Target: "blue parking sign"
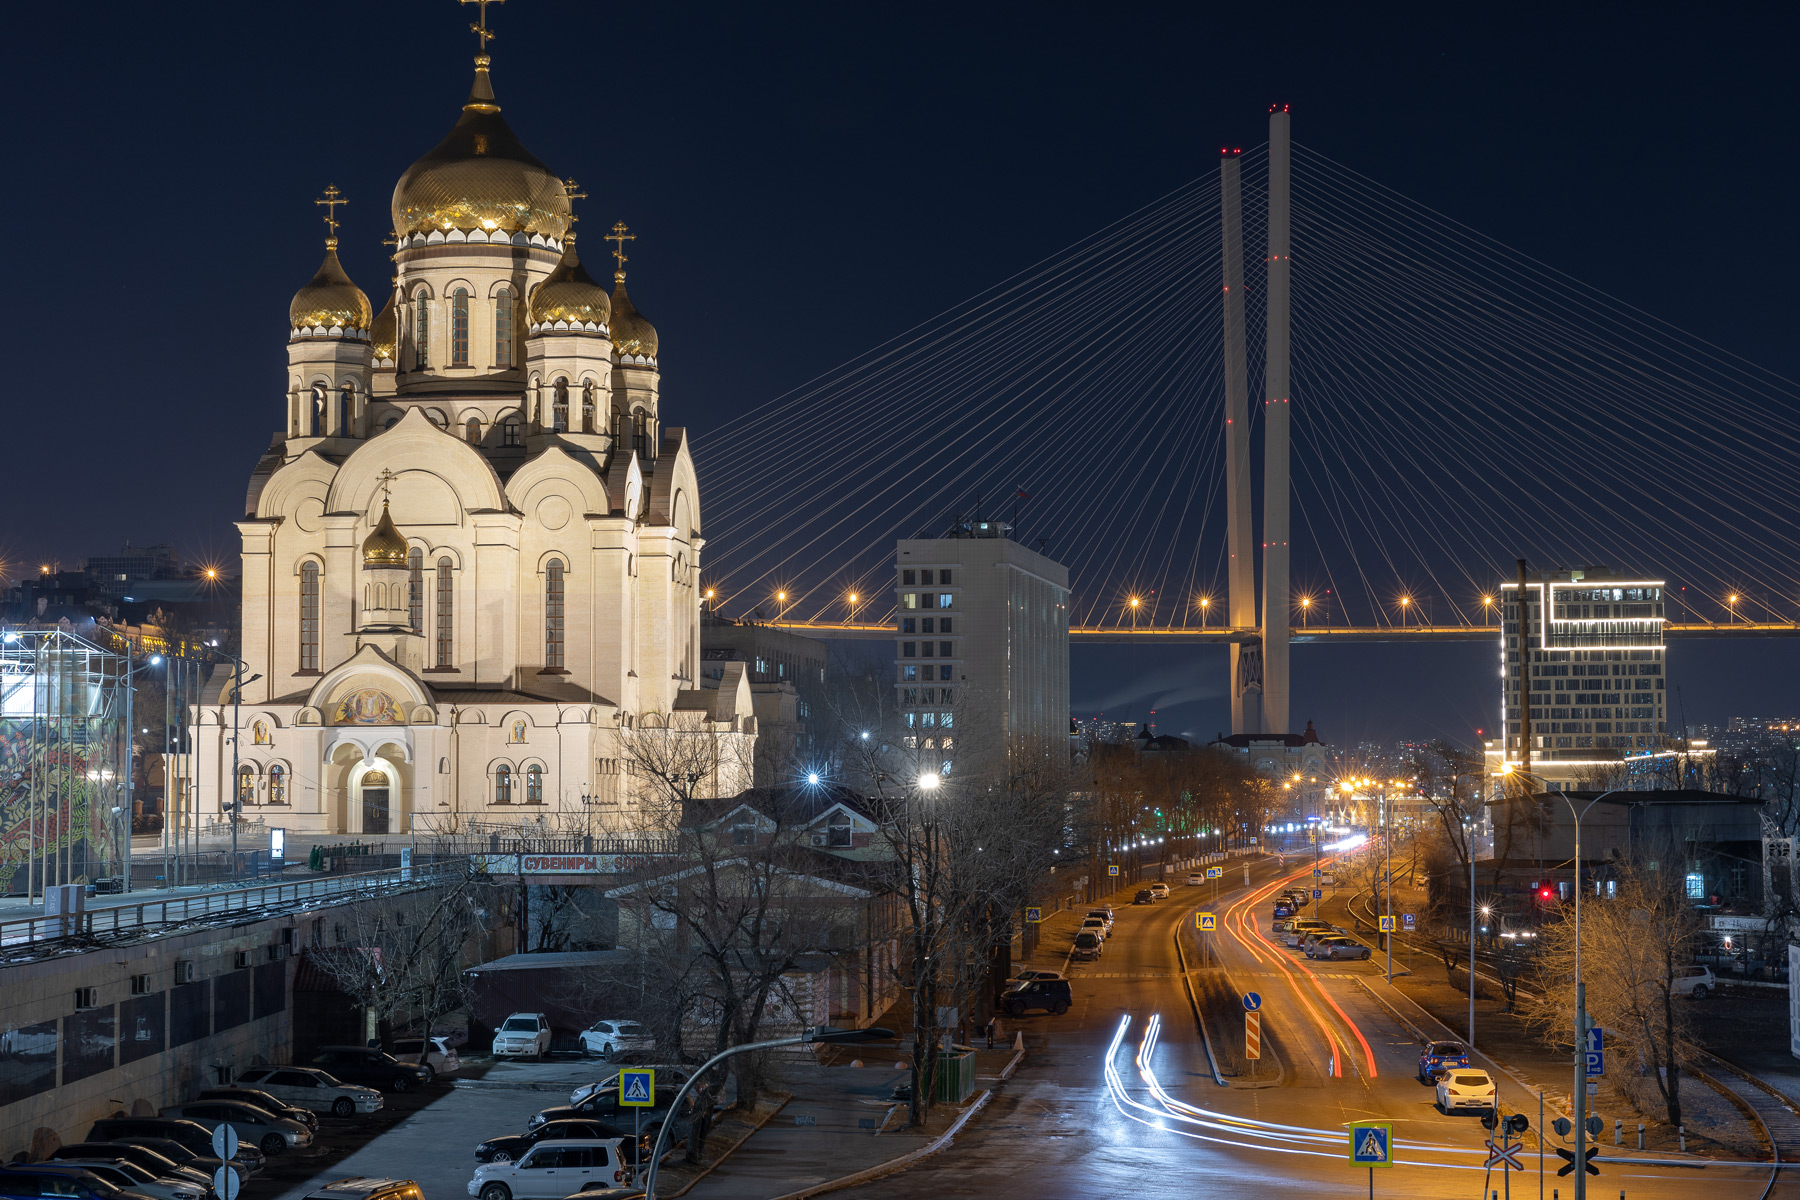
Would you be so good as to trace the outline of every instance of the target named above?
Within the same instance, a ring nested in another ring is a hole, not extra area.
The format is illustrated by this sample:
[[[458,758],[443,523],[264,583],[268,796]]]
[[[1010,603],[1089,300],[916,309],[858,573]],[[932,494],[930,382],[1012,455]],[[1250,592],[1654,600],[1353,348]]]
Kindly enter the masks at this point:
[[[1416,918],[1415,914],[1409,913],[1404,913],[1402,917],[1403,928],[1407,931],[1413,931],[1416,926]]]
[[[1311,893],[1314,900],[1322,899],[1322,890],[1318,888],[1314,888]]]

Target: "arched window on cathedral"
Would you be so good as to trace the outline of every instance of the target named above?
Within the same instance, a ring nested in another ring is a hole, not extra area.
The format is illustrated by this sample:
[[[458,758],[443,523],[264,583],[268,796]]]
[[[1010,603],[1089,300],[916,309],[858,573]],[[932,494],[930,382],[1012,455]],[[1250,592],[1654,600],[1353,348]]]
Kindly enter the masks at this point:
[[[632,445],[639,457],[647,459],[649,455],[648,419],[647,414],[641,409],[632,414]]]
[[[585,433],[592,433],[597,432],[595,424],[595,388],[593,382],[588,382],[583,386],[580,430]]]
[[[412,632],[416,634],[424,634],[424,594],[423,555],[420,549],[414,548],[409,551],[408,563],[409,569],[408,598],[409,602],[409,621]]]
[[[508,418],[503,424],[502,429],[503,436],[502,443],[504,447],[522,447],[522,435],[521,424],[517,417],[513,416]]]
[[[471,417],[466,423],[466,440],[471,445],[478,445],[481,437],[481,425],[479,419]]]
[[[545,628],[544,657],[546,671],[563,671],[565,663],[565,565],[558,559],[553,559],[546,565],[544,602]]]
[[[469,365],[469,294],[466,289],[458,288],[451,295],[451,366],[465,367]]]
[[[552,411],[552,428],[559,433],[568,430],[569,407],[568,386],[566,381],[558,380],[554,388]]]
[[[508,368],[514,366],[513,357],[514,329],[515,323],[513,296],[510,288],[503,287],[495,293],[495,362],[497,367]]]
[[[611,411],[608,431],[610,436],[614,440],[615,446],[620,436],[622,416],[619,410],[615,408]]]
[[[425,370],[428,365],[429,315],[428,298],[426,294],[422,291],[415,296],[414,303],[413,357],[415,370]]]
[[[254,768],[249,765],[241,765],[238,770],[238,783],[237,796],[240,812],[243,806],[254,805],[256,801],[255,774]]]
[[[285,768],[281,765],[277,764],[270,766],[268,774],[268,803],[272,805],[284,805],[288,803],[286,791],[286,775]]]
[[[435,665],[439,668],[449,668],[453,666],[454,650],[454,586],[452,564],[448,557],[442,557],[436,563],[436,644]]]
[[[332,432],[337,436],[349,436],[351,419],[354,411],[355,392],[351,385],[346,384],[340,389],[339,396],[340,407],[335,414],[335,422]]]
[[[539,765],[533,764],[527,768],[526,775],[525,804],[541,805],[543,801],[543,768]]]
[[[307,433],[312,436],[322,436],[326,433],[328,426],[329,391],[323,384],[314,384],[311,388],[311,414]]]
[[[299,637],[299,667],[300,671],[317,673],[319,669],[320,627],[320,568],[316,562],[308,561],[302,565],[300,574]]]
[[[512,803],[512,772],[510,767],[504,763],[495,768],[494,781],[494,803],[503,805]]]

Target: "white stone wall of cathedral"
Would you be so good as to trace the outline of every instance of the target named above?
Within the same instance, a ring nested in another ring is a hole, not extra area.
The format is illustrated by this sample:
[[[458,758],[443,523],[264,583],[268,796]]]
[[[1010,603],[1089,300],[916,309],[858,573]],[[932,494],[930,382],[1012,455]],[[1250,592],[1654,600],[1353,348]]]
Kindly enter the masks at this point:
[[[397,259],[403,302],[398,309],[396,357],[400,397],[423,398],[426,394],[450,388],[517,392],[523,382],[525,311],[531,290],[556,267],[561,252],[547,247],[450,245],[401,251]],[[503,286],[511,289],[515,316],[511,368],[499,368],[496,361],[496,293]],[[469,291],[469,349],[467,366],[452,366],[451,296],[459,286]],[[416,367],[416,299],[422,295],[426,298],[427,365],[423,372]]]

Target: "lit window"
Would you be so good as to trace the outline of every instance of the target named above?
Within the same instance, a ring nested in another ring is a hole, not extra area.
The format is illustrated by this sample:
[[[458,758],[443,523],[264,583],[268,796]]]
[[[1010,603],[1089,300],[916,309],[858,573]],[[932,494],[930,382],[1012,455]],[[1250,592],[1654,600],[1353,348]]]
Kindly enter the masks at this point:
[[[564,563],[554,559],[547,564],[545,576],[545,669],[555,671],[564,670],[565,599],[564,582]]]
[[[918,680],[918,667],[915,665],[905,665],[901,667],[902,675],[902,680],[906,682],[912,682]]]
[[[469,366],[469,292],[460,288],[452,293],[451,316],[451,366]]]
[[[1687,898],[1693,900],[1701,900],[1705,898],[1705,881],[1703,873],[1691,872],[1685,875],[1686,893]]]
[[[941,609],[949,609],[953,607],[953,595],[948,593],[943,593],[938,596],[938,602],[937,607]]]
[[[908,592],[901,595],[901,606],[906,609],[915,609],[919,607],[917,593]]]
[[[240,805],[253,805],[255,801],[255,780],[254,769],[250,766],[244,765],[239,767],[237,796]]]
[[[271,766],[268,773],[268,803],[272,805],[282,805],[287,803],[285,768],[281,765],[277,764]]]
[[[471,445],[479,444],[481,433],[481,426],[478,418],[470,418],[466,424],[466,440]]]

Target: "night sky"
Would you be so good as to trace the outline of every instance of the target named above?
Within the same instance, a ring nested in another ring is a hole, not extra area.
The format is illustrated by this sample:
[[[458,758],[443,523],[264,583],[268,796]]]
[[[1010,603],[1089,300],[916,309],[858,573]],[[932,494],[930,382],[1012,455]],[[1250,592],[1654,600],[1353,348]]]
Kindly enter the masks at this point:
[[[697,429],[758,404],[1210,170],[1220,144],[1260,145],[1270,101],[1292,104],[1296,139],[1458,220],[1790,379],[1800,375],[1796,340],[1796,10],[1794,6],[1545,8],[1262,6],[1249,15],[1199,5],[679,6],[516,0],[493,10],[495,88],[512,126],[532,152],[585,188],[584,229],[632,225],[631,295],[663,335],[664,416]],[[7,575],[136,542],[174,541],[189,558],[232,559],[247,474],[281,421],[286,302],[318,265],[322,229],[313,200],[328,182],[345,190],[344,265],[378,305],[389,274],[382,240],[394,180],[453,124],[469,83],[473,12],[441,0],[384,0],[368,5],[44,6],[9,10],[14,125],[7,331],[7,507],[0,542]],[[1313,717],[1330,740],[1471,734],[1493,714],[1491,649],[1296,648],[1295,722]],[[1076,712],[1142,719],[1157,702],[1161,729],[1209,736],[1224,725],[1222,651],[1178,661],[1106,648],[1075,650]],[[1671,653],[1691,722],[1792,708],[1800,641],[1745,646],[1687,643]]]

